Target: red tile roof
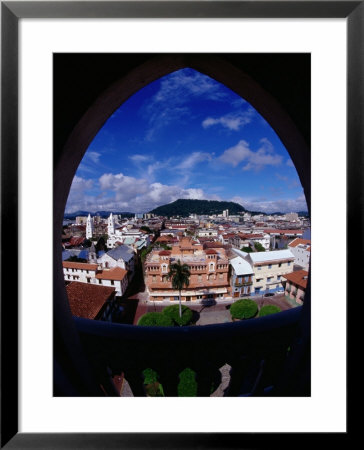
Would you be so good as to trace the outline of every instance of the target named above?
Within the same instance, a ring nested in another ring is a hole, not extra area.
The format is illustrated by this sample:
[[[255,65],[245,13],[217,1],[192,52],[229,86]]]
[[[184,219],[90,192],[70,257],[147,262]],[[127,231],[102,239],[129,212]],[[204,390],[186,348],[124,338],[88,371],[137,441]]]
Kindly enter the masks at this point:
[[[165,250],[163,250],[159,252],[159,256],[167,256],[171,255],[171,251]]]
[[[307,285],[307,282],[308,272],[304,270],[298,270],[300,271],[295,271],[288,274],[282,275],[282,277],[286,278],[289,282],[293,283],[303,289],[306,289]]]
[[[98,266],[97,264],[92,264],[76,262],[67,261],[63,261],[63,263],[62,263],[64,268],[73,268],[81,270],[89,270],[93,271],[97,270]]]
[[[78,282],[73,281],[66,286],[67,295],[71,311],[74,316],[90,319],[94,319],[98,314],[105,303],[114,296],[116,290],[112,287],[108,287]]]
[[[120,267],[116,267],[108,270],[106,269],[96,273],[96,278],[99,279],[111,280],[120,281],[124,279],[128,272]]]
[[[297,238],[288,244],[289,247],[295,247],[299,245],[311,245],[311,241],[309,240],[298,238]]]
[[[292,230],[288,229],[284,229],[266,228],[268,229],[264,229],[264,232],[270,234],[268,233],[285,234],[291,234],[302,235],[303,233],[304,232],[300,229],[296,229]]]
[[[70,245],[75,246],[79,245],[83,243],[85,239],[84,237],[75,237],[75,236],[70,238],[69,243]]]

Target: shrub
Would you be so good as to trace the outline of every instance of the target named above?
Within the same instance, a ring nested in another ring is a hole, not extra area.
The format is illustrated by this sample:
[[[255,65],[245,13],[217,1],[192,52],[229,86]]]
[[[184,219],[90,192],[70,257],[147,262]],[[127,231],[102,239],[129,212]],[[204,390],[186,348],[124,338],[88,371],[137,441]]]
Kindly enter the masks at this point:
[[[262,307],[259,312],[259,317],[263,317],[264,316],[281,312],[281,310],[278,306],[272,305],[266,305]]]
[[[161,326],[163,327],[174,326],[174,324],[171,318],[161,313],[155,312],[149,312],[140,317],[138,321],[138,325],[143,326]]]
[[[152,369],[148,368],[144,370],[143,369],[144,380],[145,390],[147,395],[153,397],[157,397],[164,396],[164,394],[162,386],[158,381],[158,374]]]
[[[162,313],[166,316],[170,318],[176,325],[181,325],[183,326],[188,325],[192,322],[193,316],[193,312],[191,309],[184,305],[182,305],[182,316],[180,319],[179,314],[179,305],[171,305],[163,309]]]
[[[233,303],[230,308],[230,312],[232,317],[238,319],[249,319],[255,317],[258,311],[258,307],[256,303],[252,300],[248,299],[241,299]]]
[[[185,368],[179,375],[180,381],[178,385],[178,396],[181,397],[193,397],[197,395],[197,383],[195,379],[195,372],[189,368]]]
[[[143,370],[144,380],[144,384],[149,384],[153,383],[157,381],[157,372],[156,372],[152,369],[148,368]]]

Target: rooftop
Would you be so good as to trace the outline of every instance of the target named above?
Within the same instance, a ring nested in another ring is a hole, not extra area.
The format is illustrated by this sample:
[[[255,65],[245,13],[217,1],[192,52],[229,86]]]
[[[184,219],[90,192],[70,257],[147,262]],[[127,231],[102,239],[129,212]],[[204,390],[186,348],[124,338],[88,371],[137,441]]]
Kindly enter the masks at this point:
[[[254,272],[251,266],[246,260],[239,256],[230,260],[230,264],[231,264],[237,276],[238,275],[246,275],[254,273]]]
[[[134,250],[125,245],[121,245],[107,252],[107,255],[117,261],[121,259],[125,261],[129,261],[130,260],[134,257]]]
[[[99,285],[76,282],[74,281],[66,286],[66,289],[71,312],[75,316],[90,319],[95,319],[103,306],[109,299],[113,297],[115,290],[113,287],[99,286]]]
[[[105,269],[97,273],[96,274],[96,278],[99,279],[111,280],[120,281],[128,274],[127,270],[125,270],[119,267],[114,267],[116,268],[109,269]]]
[[[311,240],[309,240],[305,239],[297,238],[288,244],[289,247],[306,246],[310,247],[311,245]]]
[[[290,250],[285,249],[283,250],[268,251],[262,252],[253,252],[248,254],[253,262],[253,263],[257,263],[277,260],[286,259],[294,259],[294,256]]]
[[[73,268],[81,270],[97,270],[98,266],[97,264],[92,264],[76,262],[67,261],[63,261],[62,263],[64,268]]]
[[[304,289],[308,286],[307,285],[308,272],[304,270],[298,270],[300,271],[295,271],[288,274],[282,275],[282,276],[290,282],[295,284],[300,287]]]

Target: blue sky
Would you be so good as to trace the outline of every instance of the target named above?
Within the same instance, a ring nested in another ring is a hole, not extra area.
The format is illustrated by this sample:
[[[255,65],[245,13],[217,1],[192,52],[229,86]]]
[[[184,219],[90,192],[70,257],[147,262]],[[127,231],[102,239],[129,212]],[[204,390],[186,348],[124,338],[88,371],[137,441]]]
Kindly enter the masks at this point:
[[[225,200],[239,203],[249,210],[258,210],[266,212],[307,210],[302,188],[296,171],[288,154],[275,132],[251,105],[222,84],[192,69],[182,69],[153,82],[128,99],[107,121],[91,143],[74,177],[65,212],[108,210],[136,212],[146,212],[160,205],[172,202],[179,198]]]

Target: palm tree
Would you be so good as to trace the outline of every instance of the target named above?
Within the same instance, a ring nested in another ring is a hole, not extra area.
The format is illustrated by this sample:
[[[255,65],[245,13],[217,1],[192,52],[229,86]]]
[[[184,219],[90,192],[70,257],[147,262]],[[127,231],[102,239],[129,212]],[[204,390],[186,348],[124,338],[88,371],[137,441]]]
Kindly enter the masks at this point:
[[[181,264],[180,259],[175,263],[171,264],[169,268],[168,279],[171,279],[173,288],[179,290],[179,313],[180,319],[182,316],[181,293],[182,289],[189,286],[189,282],[190,274],[189,268],[187,264]]]

